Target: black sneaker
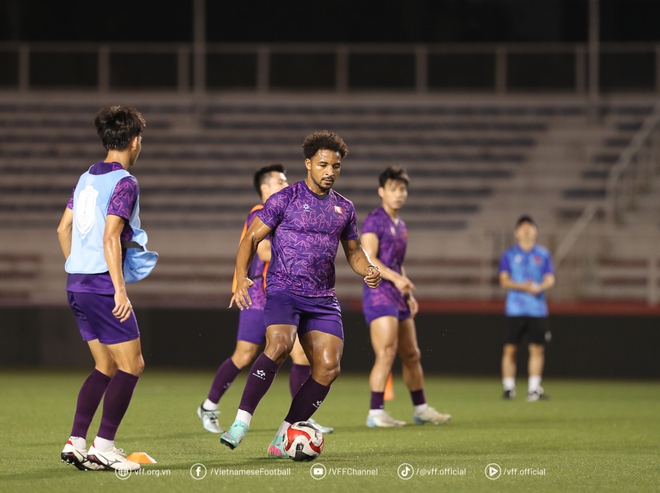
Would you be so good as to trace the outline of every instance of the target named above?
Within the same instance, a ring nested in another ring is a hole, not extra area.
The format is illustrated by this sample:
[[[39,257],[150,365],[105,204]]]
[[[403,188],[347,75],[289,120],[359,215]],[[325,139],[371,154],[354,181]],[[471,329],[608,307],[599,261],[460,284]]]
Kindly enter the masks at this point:
[[[508,400],[512,400],[514,399],[516,395],[516,392],[515,387],[514,389],[506,390],[503,393],[503,399]]]
[[[539,386],[537,390],[532,392],[527,393],[527,401],[530,402],[535,402],[541,400],[549,400],[550,397],[546,394],[545,393],[543,388]]]

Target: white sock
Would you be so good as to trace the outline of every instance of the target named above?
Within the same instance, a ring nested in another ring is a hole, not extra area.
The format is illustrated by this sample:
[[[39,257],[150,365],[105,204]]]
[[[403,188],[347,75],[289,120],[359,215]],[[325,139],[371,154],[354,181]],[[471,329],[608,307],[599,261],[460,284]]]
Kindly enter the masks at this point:
[[[70,435],[69,440],[75,448],[82,450],[86,449],[86,439],[82,437],[77,437],[71,436]]]
[[[385,412],[384,409],[370,409],[369,412],[369,416],[371,416],[373,417],[382,415]]]
[[[426,411],[427,407],[428,409],[428,404],[426,403],[423,404],[414,406],[414,414],[419,415]]]
[[[541,382],[542,377],[540,376],[531,376],[529,377],[528,386],[528,390],[530,393],[538,390],[539,387]]]
[[[283,421],[278,430],[276,434],[276,436],[284,436],[285,433],[288,428],[291,424],[285,421]]]
[[[515,377],[506,377],[502,379],[504,391],[516,389],[515,388]]]
[[[207,398],[202,405],[203,410],[210,411],[217,411],[218,409],[218,403],[214,403]]]
[[[112,450],[115,446],[114,440],[108,440],[97,436],[94,440],[93,445],[95,448],[101,452],[107,452]]]
[[[239,409],[236,416],[236,420],[240,421],[248,425],[249,426],[251,421],[252,415],[246,411],[244,411]]]

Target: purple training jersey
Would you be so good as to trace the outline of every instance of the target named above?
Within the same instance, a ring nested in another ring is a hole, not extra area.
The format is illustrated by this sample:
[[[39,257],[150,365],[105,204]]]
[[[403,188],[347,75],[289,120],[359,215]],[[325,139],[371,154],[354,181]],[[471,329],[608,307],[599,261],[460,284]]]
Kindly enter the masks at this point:
[[[264,310],[266,302],[266,296],[263,277],[265,273],[266,263],[261,260],[256,253],[248,269],[248,278],[252,280],[254,284],[248,291],[250,297],[252,301],[251,310]],[[249,214],[245,224],[245,231],[247,231],[260,209],[254,208]],[[263,240],[270,240],[269,235]]]
[[[120,237],[121,242],[130,241],[133,236],[133,231],[129,223],[139,192],[137,180],[132,176],[127,176],[119,181],[116,186],[107,209],[107,214],[122,217],[126,221]],[[74,292],[82,292],[102,294],[114,294],[115,290],[109,273],[100,274],[69,274],[67,281],[67,291]],[[124,169],[122,165],[118,163],[99,162],[93,165],[88,172],[93,175],[99,175]],[[73,199],[75,188],[67,205],[68,209],[73,209]],[[122,253],[125,258],[125,248]]]
[[[399,219],[398,223],[394,222],[381,206],[368,215],[362,224],[362,234],[369,233],[375,234],[379,241],[377,257],[384,265],[396,273],[401,274],[407,246],[407,229],[403,220]],[[363,292],[363,306],[394,306],[400,311],[407,311],[408,307],[403,295],[392,282],[382,279],[380,285],[374,290],[365,285]]]
[[[331,189],[326,196],[321,197],[313,193],[303,180],[283,189],[270,197],[261,211],[257,214],[264,224],[273,230],[271,241],[271,260],[267,276],[267,292],[288,291],[300,296],[312,297],[335,296],[335,271],[334,262],[340,240],[357,240],[359,236],[355,209],[353,203]]]

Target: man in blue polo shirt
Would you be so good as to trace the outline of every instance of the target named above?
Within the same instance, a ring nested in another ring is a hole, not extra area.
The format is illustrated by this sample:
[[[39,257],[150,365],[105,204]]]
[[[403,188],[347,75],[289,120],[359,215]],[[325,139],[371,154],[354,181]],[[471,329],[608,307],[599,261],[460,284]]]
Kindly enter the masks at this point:
[[[514,234],[517,244],[503,253],[499,266],[499,278],[501,287],[507,290],[506,307],[505,311],[508,321],[508,326],[505,333],[502,361],[502,374],[505,400],[515,398],[516,353],[524,335],[529,333],[529,361],[528,368],[529,382],[527,400],[532,402],[548,398],[540,385],[544,363],[545,342],[550,338],[548,319],[548,311],[545,292],[555,284],[554,267],[548,250],[536,244],[538,229],[533,219],[528,214],[519,218],[515,225]]]

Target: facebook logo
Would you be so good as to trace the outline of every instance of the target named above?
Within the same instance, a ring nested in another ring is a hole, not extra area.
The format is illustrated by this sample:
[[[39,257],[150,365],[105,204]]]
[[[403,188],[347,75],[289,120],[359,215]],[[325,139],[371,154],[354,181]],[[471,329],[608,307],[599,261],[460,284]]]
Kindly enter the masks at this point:
[[[203,465],[205,464],[197,463],[191,467],[190,472],[192,478],[196,480],[199,480],[204,479],[207,473],[207,468]]]

